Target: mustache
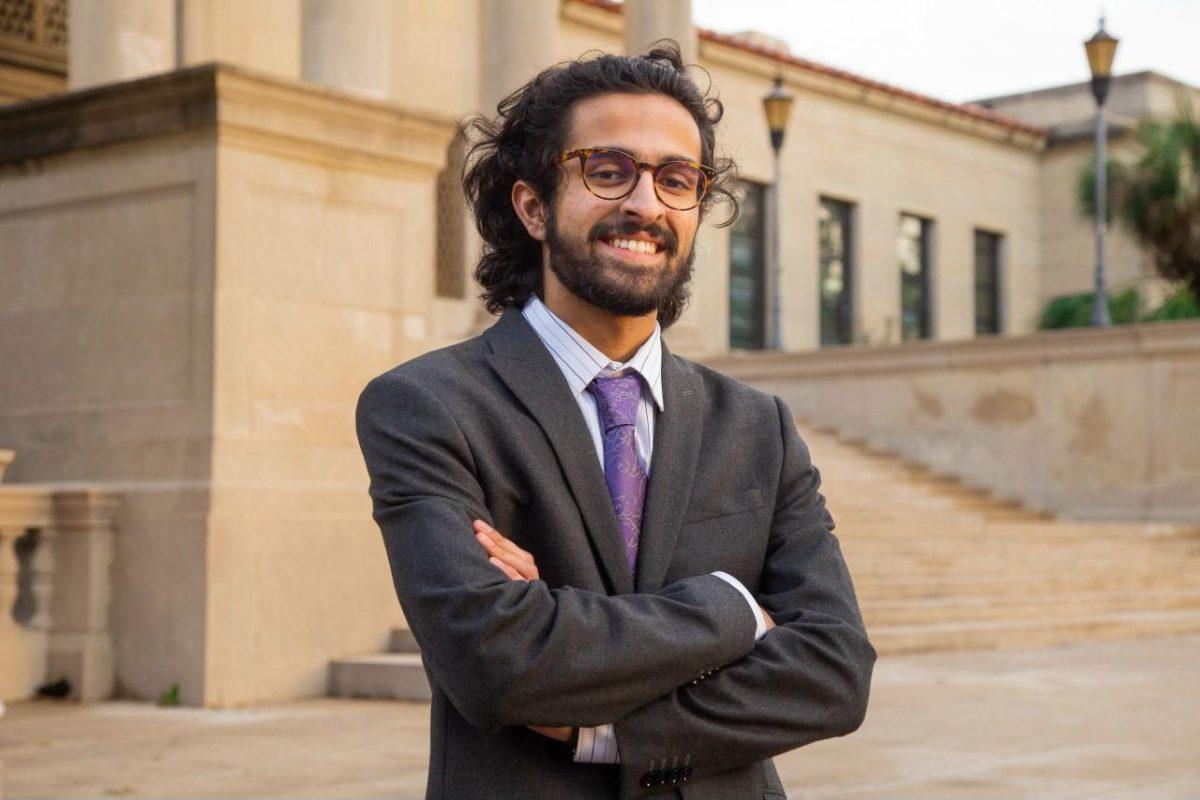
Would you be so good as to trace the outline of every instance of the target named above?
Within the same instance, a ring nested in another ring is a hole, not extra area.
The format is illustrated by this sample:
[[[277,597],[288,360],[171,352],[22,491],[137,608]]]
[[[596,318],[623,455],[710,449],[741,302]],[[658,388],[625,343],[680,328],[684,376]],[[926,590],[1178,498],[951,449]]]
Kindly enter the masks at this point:
[[[594,226],[590,232],[589,241],[594,242],[607,237],[632,237],[639,233],[646,233],[660,240],[667,255],[675,255],[678,248],[678,241],[676,236],[668,229],[660,225],[654,224],[647,226],[643,226],[631,221],[617,223],[601,222]]]

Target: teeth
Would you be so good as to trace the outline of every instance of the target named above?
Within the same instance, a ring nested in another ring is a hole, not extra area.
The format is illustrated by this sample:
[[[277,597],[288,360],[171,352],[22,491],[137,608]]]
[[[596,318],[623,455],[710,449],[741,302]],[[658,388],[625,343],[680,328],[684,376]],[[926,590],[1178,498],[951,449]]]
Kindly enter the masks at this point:
[[[653,254],[657,252],[658,248],[655,243],[637,240],[613,239],[610,243],[615,247],[617,247],[645,254]]]

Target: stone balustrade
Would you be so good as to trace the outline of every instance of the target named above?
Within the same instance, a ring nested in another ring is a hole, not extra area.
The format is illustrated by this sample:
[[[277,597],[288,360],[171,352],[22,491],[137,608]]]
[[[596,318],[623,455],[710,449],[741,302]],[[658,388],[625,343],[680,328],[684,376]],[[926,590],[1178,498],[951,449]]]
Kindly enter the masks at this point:
[[[0,485],[0,699],[8,701],[30,698],[41,684],[67,679],[72,698],[88,702],[112,695],[114,674],[108,615],[111,594],[110,569],[113,555],[114,517],[119,497],[92,487],[40,485]]]

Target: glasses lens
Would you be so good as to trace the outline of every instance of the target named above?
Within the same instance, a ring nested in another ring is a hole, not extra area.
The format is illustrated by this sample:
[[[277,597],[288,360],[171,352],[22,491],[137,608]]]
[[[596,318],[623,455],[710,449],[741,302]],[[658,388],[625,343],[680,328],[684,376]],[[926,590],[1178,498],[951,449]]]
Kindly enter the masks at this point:
[[[635,180],[636,172],[636,164],[630,157],[617,153],[604,151],[593,153],[586,158],[584,165],[584,176],[587,186],[601,198],[615,199],[627,192]]]
[[[701,200],[705,187],[705,179],[700,169],[686,162],[669,162],[659,169],[656,184],[663,201],[672,207],[686,207],[695,205]]]

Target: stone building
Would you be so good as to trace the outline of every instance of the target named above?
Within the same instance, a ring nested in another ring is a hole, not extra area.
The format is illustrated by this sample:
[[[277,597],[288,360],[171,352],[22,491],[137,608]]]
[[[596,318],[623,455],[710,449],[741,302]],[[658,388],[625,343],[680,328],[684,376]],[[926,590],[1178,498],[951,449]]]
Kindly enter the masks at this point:
[[[1087,159],[1091,97],[1084,83],[960,106],[805,60],[761,34],[727,35],[693,28],[688,0],[266,0],[0,0],[0,343],[0,445],[16,452],[7,478],[53,491],[119,494],[119,509],[89,518],[108,535],[88,559],[111,559],[111,595],[98,589],[75,638],[44,632],[6,696],[27,696],[39,678],[37,653],[67,653],[107,675],[92,693],[152,698],[177,683],[184,703],[225,706],[324,693],[330,658],[381,649],[400,616],[367,502],[353,426],[354,401],[366,380],[402,360],[473,334],[489,323],[469,277],[477,246],[456,182],[463,148],[454,123],[468,113],[488,108],[547,64],[594,50],[640,52],[658,37],[673,37],[708,74],[727,109],[718,145],[740,163],[745,214],[731,228],[706,228],[699,238],[692,306],[666,336],[674,351],[699,359],[766,347],[769,299],[779,294],[785,350],[808,353],[839,344],[950,343],[1030,334],[1047,299],[1091,287],[1091,227],[1073,208],[1074,177]],[[760,102],[778,73],[796,99],[780,163],[780,286],[770,280],[764,215],[774,163]],[[1200,92],[1159,74],[1117,77],[1111,99],[1114,149],[1126,149],[1137,118],[1171,111],[1175,94]],[[1164,293],[1125,233],[1115,229],[1110,240],[1112,286],[1143,285],[1150,301]],[[0,603],[17,593],[19,567],[7,557],[0,567]],[[53,503],[39,512],[54,527]]]

